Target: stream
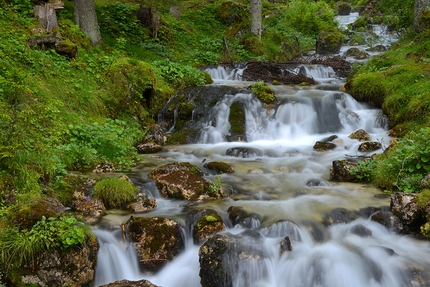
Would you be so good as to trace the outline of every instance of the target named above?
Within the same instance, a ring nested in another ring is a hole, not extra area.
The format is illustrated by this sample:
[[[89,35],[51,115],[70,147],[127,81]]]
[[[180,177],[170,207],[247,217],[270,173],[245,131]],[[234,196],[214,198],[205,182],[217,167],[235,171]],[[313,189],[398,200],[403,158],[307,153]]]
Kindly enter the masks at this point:
[[[374,153],[358,152],[359,141],[347,137],[354,131],[362,128],[369,133],[372,141],[380,142],[386,148],[391,140],[387,133],[388,123],[379,110],[354,100],[350,95],[339,91],[345,79],[339,79],[331,68],[319,65],[306,65],[297,68],[321,83],[312,87],[270,86],[282,103],[276,110],[267,109],[250,93],[225,94],[200,122],[202,127],[195,144],[171,146],[165,146],[162,152],[150,155],[143,155],[144,163],[126,174],[136,184],[147,190],[157,201],[157,208],[151,212],[132,215],[136,217],[167,217],[178,221],[183,228],[185,250],[156,274],[147,274],[139,270],[137,257],[133,245],[123,239],[119,226],[128,220],[131,213],[119,210],[110,210],[94,230],[100,244],[95,281],[95,287],[122,279],[136,280],[146,279],[157,285],[165,287],[201,287],[199,272],[199,245],[194,244],[186,220],[186,201],[161,198],[153,180],[147,178],[148,173],[157,167],[174,162],[188,162],[202,168],[203,162],[222,161],[234,167],[235,173],[204,177],[210,181],[220,177],[224,189],[229,190],[230,196],[219,200],[194,203],[194,208],[213,209],[224,219],[225,228],[222,232],[239,236],[243,245],[258,250],[259,258],[245,260],[236,254],[227,254],[236,268],[232,278],[232,287],[384,287],[424,286],[422,280],[429,279],[430,261],[430,244],[396,234],[393,229],[371,220],[366,208],[388,208],[391,199],[380,190],[367,184],[341,183],[329,181],[332,162],[348,157],[369,156]],[[227,142],[226,136],[231,126],[228,120],[232,103],[238,101],[244,104],[246,141]],[[243,68],[231,69],[219,67],[207,70],[215,81],[210,87],[226,86],[246,88],[252,83],[239,80]],[[326,224],[327,213],[340,208],[359,212],[361,216],[345,224]],[[252,220],[234,225],[228,220],[227,209],[232,206],[243,207],[247,212],[259,215]],[[336,134],[336,149],[320,153],[312,148],[315,142]],[[278,245],[287,235],[290,239],[294,250],[280,254]],[[239,157],[227,155],[227,150],[239,147],[252,151],[246,156]],[[341,18],[340,25],[354,21],[355,14]],[[257,242],[249,239],[247,235],[250,230],[259,235]]]

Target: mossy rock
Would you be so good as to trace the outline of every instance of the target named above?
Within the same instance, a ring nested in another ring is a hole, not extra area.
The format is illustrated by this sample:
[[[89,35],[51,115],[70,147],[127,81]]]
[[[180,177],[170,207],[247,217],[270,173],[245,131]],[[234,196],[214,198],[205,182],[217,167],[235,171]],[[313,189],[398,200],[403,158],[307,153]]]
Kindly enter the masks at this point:
[[[214,210],[212,213],[206,214],[199,219],[196,224],[193,230],[193,238],[195,244],[199,244],[205,240],[209,238],[214,234],[225,229],[223,221],[221,217]]]
[[[93,198],[100,199],[107,208],[126,208],[127,204],[131,202],[136,200],[137,188],[129,181],[118,178],[108,177],[110,178],[105,178],[96,183],[94,187]]]
[[[219,174],[228,173],[234,173],[234,168],[230,165],[226,163],[222,162],[210,162],[206,164],[205,163],[204,167],[215,171]]]
[[[246,141],[246,137],[245,122],[246,121],[245,114],[244,104],[240,102],[236,101],[231,104],[230,108],[229,121],[231,126],[230,129],[230,136],[227,137],[229,141],[239,141],[241,140]]]
[[[210,192],[210,184],[207,180],[202,177],[195,175],[188,170],[179,170],[159,176],[156,181],[156,185],[161,195],[167,198],[182,199],[194,201],[199,199],[203,196],[209,196]]]
[[[39,221],[44,217],[46,218],[53,217],[57,217],[63,214],[66,208],[57,199],[49,197],[44,197],[42,198],[34,198],[29,200],[29,201],[18,204],[17,206],[13,208],[13,212],[9,213],[12,217],[11,219],[12,223],[18,225],[23,229],[31,229],[32,226]]]
[[[381,108],[387,95],[387,91],[383,81],[385,77],[382,72],[375,72],[373,73],[363,74],[359,74],[350,79],[345,86],[347,92],[351,94],[355,99],[362,102],[366,102],[375,107]]]
[[[318,141],[314,144],[313,148],[314,150],[321,151],[326,151],[335,149],[337,146],[336,144],[328,142]]]
[[[343,16],[349,15],[351,11],[351,7],[348,3],[344,1],[341,1],[336,3],[338,8],[338,15],[345,15]]]
[[[343,37],[341,32],[337,31],[338,32],[321,32],[318,36],[316,46],[316,52],[320,54],[338,54],[342,45],[342,39]]]
[[[274,91],[265,83],[262,81],[258,81],[247,88],[252,91],[262,103],[267,104],[272,104],[276,99]]]
[[[194,165],[188,162],[174,162],[159,167],[149,172],[148,177],[148,178],[152,179],[156,179],[161,176],[170,173],[177,171],[184,170],[188,171],[197,176],[202,176],[204,175],[201,169]]]

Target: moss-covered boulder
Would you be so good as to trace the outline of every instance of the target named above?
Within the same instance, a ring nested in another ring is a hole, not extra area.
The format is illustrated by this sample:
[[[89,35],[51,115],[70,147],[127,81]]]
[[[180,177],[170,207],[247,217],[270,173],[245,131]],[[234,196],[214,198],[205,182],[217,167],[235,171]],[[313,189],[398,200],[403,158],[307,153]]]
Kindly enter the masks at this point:
[[[184,248],[184,244],[180,224],[172,219],[157,217],[151,218],[134,218],[129,225],[128,230],[128,234],[130,238],[134,243],[138,255],[141,268],[146,272],[155,272],[157,271],[168,262],[174,259]]]
[[[177,171],[184,171],[182,170],[188,171],[197,176],[201,176],[204,174],[203,173],[200,168],[187,162],[174,162],[159,167],[153,170],[148,174],[148,178],[153,179],[158,179],[160,176],[168,174]]]
[[[361,51],[360,49],[353,47],[355,48],[351,48],[346,51],[346,56],[351,57],[358,60],[367,59],[369,56],[369,54],[364,51]]]
[[[269,104],[273,103],[276,99],[274,92],[264,81],[256,81],[255,83],[248,87],[248,89],[254,93],[261,102],[265,104]]]
[[[359,145],[361,146],[358,147],[358,151],[363,152],[369,152],[378,150],[382,148],[382,147],[381,143],[377,142],[365,142]]]
[[[347,2],[343,1],[340,1],[336,3],[338,8],[338,15],[340,15],[344,16],[349,15],[351,11],[351,7]]]
[[[322,32],[318,35],[317,39],[316,48],[316,52],[319,54],[336,54],[340,52],[340,49],[342,45],[342,33],[340,32]]]
[[[187,221],[190,225],[191,231],[192,229],[193,240],[195,244],[200,244],[215,234],[225,229],[224,224],[222,218],[218,215],[216,211],[210,209],[208,210],[194,210],[190,211],[187,215]]]
[[[321,151],[326,151],[335,149],[338,146],[335,144],[330,142],[318,141],[314,144],[313,148],[314,150]]]
[[[26,202],[23,202],[14,207],[14,211],[10,213],[12,216],[12,222],[17,225],[18,225],[23,229],[30,229],[33,225],[44,217],[46,218],[59,216],[63,214],[65,210],[65,208],[60,201],[54,198],[48,197],[44,197],[42,198],[34,198]]]
[[[213,170],[218,174],[229,173],[234,173],[234,168],[230,165],[224,162],[209,162],[204,165],[204,167],[208,169]]]

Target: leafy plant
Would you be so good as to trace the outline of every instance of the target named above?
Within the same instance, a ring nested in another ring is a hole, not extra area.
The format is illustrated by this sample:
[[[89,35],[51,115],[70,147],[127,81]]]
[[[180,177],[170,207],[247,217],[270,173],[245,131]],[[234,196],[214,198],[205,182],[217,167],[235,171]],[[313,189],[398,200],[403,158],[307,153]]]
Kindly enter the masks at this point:
[[[103,179],[96,183],[94,187],[93,197],[99,199],[104,203],[107,208],[123,208],[128,203],[136,199],[136,194],[137,190],[135,186],[131,183],[125,180],[111,177]]]
[[[371,159],[367,160],[359,161],[357,166],[349,171],[351,175],[355,176],[358,179],[364,182],[370,182],[373,180],[374,176],[374,170],[377,166],[377,162]]]
[[[222,185],[221,176],[216,176],[213,182],[210,182],[209,188],[208,190],[208,194],[212,196],[216,196],[222,189]]]

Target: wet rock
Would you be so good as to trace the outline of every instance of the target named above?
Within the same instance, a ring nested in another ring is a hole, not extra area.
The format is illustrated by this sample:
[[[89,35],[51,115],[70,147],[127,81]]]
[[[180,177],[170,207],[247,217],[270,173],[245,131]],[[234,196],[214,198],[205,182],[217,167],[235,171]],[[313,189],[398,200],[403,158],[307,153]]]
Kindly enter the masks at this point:
[[[332,135],[328,137],[322,139],[321,142],[331,142],[338,138],[338,136],[336,135]]]
[[[138,153],[143,154],[147,154],[156,153],[162,151],[162,146],[154,143],[140,143],[142,144],[138,144],[137,147]]]
[[[155,209],[156,209],[157,204],[156,200],[152,198],[153,199],[143,199],[139,200],[136,202],[132,203],[127,206],[127,209],[135,213],[141,213],[151,211]]]
[[[323,220],[323,224],[327,226],[335,224],[341,224],[348,223],[358,218],[359,216],[358,212],[355,211],[351,211],[344,208],[336,208],[331,211],[325,216]]]
[[[346,51],[346,56],[350,57],[354,57],[352,58],[359,60],[363,59],[367,59],[369,56],[369,54],[357,48],[351,48]]]
[[[314,150],[321,151],[326,151],[335,149],[337,146],[336,144],[328,142],[317,141],[314,145],[313,148]]]
[[[31,277],[26,276],[28,284],[40,284],[41,286],[58,287],[65,286],[71,282],[73,282],[74,286],[87,286],[94,280],[94,273],[99,245],[96,238],[92,237],[93,238],[87,238],[83,243],[68,250],[67,251],[54,249],[39,255],[37,259],[36,274],[32,271],[28,274],[24,275],[34,275]]]
[[[231,148],[227,149],[226,154],[227,156],[231,156],[241,158],[254,158],[260,156],[264,155],[263,154],[260,150],[252,148],[242,147],[234,147],[236,148]]]
[[[381,143],[377,142],[365,142],[361,144],[360,144],[358,148],[358,151],[362,152],[366,152],[375,151],[381,149],[382,147]]]
[[[228,208],[227,212],[230,220],[233,226],[239,225],[243,227],[244,228],[255,228],[259,227],[261,220],[261,216],[255,213],[249,213],[245,211],[243,207],[237,206],[232,206]]]
[[[352,139],[356,139],[360,141],[361,142],[369,141],[370,140],[370,136],[367,132],[362,129],[360,129],[347,136]]]
[[[230,165],[226,163],[222,162],[210,162],[204,165],[204,167],[209,169],[216,171],[217,174],[232,173],[234,173],[234,168]]]
[[[357,167],[357,163],[349,160],[337,160],[332,162],[332,167],[330,170],[330,180],[332,181],[349,182],[359,182],[358,178],[354,175],[352,175],[350,171],[355,168]]]
[[[199,249],[200,275],[202,287],[232,287],[235,278],[242,276],[248,276],[246,267],[239,271],[239,265],[246,266],[254,266],[262,263],[264,258],[262,250],[262,239],[258,232],[249,230],[238,235],[224,234],[218,234],[206,241]]]
[[[292,251],[293,249],[293,245],[292,247],[291,241],[288,235],[281,241],[280,246],[281,255],[285,253],[285,252]]]
[[[134,281],[124,280],[120,280],[122,281],[118,281],[104,285],[99,286],[102,287],[160,287],[157,285],[155,285],[149,281],[145,280]]]
[[[148,178],[153,179],[158,179],[158,177],[177,171],[184,171],[182,170],[188,171],[192,173],[197,176],[203,176],[203,172],[198,167],[191,164],[187,162],[176,162],[168,164],[167,164],[157,168],[148,173]]]
[[[361,237],[371,237],[372,235],[372,231],[363,225],[361,224],[357,224],[351,228],[350,232]]]
[[[391,195],[390,207],[394,215],[399,218],[401,222],[405,227],[405,232],[414,232],[419,230],[419,227],[425,223],[424,212],[419,206],[417,200],[418,195],[414,194],[408,194],[397,192]]]
[[[133,241],[139,258],[140,266],[147,272],[155,272],[178,255],[184,248],[184,244],[179,223],[171,219],[156,217],[151,218],[134,218],[130,223],[128,229],[129,238]]]
[[[387,48],[383,45],[378,45],[371,47],[367,49],[366,50],[366,51],[373,52],[383,52],[387,50]]]
[[[202,177],[194,175],[194,174],[187,170],[180,170],[163,175],[159,176],[156,181],[156,185],[161,195],[167,198],[171,198],[191,200],[198,200],[202,197],[211,195],[211,184],[207,180]],[[213,196],[217,196],[217,194],[213,194]]]
[[[308,186],[330,186],[328,185],[330,184],[325,181],[320,179],[311,179],[305,184]]]
[[[378,211],[371,215],[370,219],[383,225],[389,229],[393,230],[399,233],[404,233],[404,227],[403,225],[397,217],[393,215],[394,214],[390,211],[385,211],[380,210],[382,211]]]
[[[193,240],[195,244],[200,244],[207,239],[211,237],[216,233],[225,229],[222,218],[217,214],[215,210],[193,210],[187,214],[187,223],[188,221],[192,230]]]

